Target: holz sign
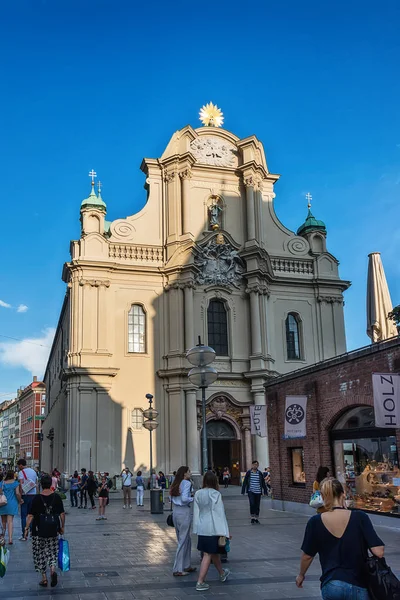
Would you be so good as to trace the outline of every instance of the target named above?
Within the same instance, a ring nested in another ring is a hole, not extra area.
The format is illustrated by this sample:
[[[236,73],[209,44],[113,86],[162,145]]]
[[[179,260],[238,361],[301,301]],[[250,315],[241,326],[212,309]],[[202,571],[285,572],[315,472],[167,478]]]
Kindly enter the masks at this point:
[[[396,428],[400,427],[400,374],[396,373],[383,374],[381,373],[375,373],[372,375],[373,387],[373,392],[375,416],[375,424],[377,427],[392,428]]]

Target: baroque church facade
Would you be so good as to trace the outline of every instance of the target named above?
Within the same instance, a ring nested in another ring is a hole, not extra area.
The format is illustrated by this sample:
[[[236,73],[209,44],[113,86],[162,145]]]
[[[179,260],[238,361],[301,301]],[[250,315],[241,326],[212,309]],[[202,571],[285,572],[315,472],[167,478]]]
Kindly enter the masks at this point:
[[[91,193],[81,204],[81,237],[71,243],[71,259],[64,265],[63,276],[67,290],[45,375],[48,409],[43,426],[42,469],[55,468],[70,473],[82,467],[118,474],[124,465],[149,472],[149,432],[143,428],[143,410],[147,408],[146,394],[152,393],[160,427],[154,432],[154,465],[167,474],[188,463],[193,473],[201,473],[200,439],[202,427],[199,391],[187,380],[189,366],[184,354],[199,339],[215,348],[218,380],[206,390],[209,461],[214,467],[229,466],[235,481],[256,456],[263,468],[269,461],[268,439],[250,435],[250,405],[265,405],[264,383],[273,377],[346,352],[343,310],[343,292],[349,284],[339,278],[337,261],[326,249],[326,227],[310,213],[296,235],[281,223],[274,212],[274,186],[280,176],[269,171],[263,145],[255,136],[240,139],[225,129],[207,126],[194,129],[189,125],[174,134],[160,159],[144,159],[141,166],[146,179],[147,201],[143,209],[129,217],[107,222],[105,203],[93,183]]]

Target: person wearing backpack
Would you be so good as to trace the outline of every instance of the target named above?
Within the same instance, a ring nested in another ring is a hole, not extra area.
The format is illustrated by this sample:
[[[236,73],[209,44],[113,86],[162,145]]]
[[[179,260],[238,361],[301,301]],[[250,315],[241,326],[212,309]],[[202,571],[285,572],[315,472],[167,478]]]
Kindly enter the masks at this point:
[[[27,539],[30,527],[32,524],[32,548],[35,570],[42,574],[42,579],[39,583],[40,586],[47,587],[48,583],[46,570],[50,568],[50,583],[51,587],[56,587],[58,578],[56,570],[58,559],[58,534],[64,534],[65,518],[64,507],[60,495],[51,490],[52,482],[51,476],[47,474],[43,474],[41,480],[42,492],[34,496],[27,519],[25,531],[25,539]]]

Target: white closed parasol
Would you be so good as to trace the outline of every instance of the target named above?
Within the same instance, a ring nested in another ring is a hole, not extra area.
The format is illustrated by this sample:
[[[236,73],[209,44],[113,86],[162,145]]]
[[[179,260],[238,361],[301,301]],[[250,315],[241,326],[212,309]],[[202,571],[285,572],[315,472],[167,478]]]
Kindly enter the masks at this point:
[[[371,339],[373,343],[381,341],[398,335],[397,329],[395,323],[387,317],[393,308],[380,254],[379,251],[369,254],[368,276],[367,285],[367,334]]]

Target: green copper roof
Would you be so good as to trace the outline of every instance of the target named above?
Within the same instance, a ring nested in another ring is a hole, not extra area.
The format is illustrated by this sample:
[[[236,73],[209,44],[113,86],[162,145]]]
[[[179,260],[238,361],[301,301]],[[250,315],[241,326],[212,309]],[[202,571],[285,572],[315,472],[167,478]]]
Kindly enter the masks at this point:
[[[312,214],[309,208],[307,217],[305,221],[299,228],[297,231],[297,235],[303,235],[310,232],[315,231],[321,231],[326,233],[326,227],[324,222],[315,218]]]
[[[81,209],[84,208],[96,208],[105,212],[106,212],[106,205],[101,196],[100,191],[98,195],[96,195],[94,191],[94,187],[92,185],[92,189],[90,194],[88,198],[84,199],[81,204]]]

